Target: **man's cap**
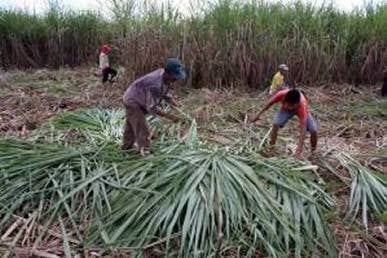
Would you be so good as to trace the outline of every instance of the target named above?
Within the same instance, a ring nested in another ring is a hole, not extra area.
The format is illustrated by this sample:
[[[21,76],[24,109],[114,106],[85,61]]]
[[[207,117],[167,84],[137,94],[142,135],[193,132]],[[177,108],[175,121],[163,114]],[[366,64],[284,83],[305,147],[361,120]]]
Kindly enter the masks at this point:
[[[287,71],[289,70],[288,66],[285,64],[280,64],[278,68],[282,70]]]
[[[100,50],[102,53],[107,53],[107,52],[111,51],[111,46],[107,44],[103,44],[105,45],[101,45]]]
[[[186,78],[186,73],[183,67],[182,63],[179,59],[175,58],[168,58],[166,62],[165,70],[169,73],[174,76],[176,80],[185,80]]]

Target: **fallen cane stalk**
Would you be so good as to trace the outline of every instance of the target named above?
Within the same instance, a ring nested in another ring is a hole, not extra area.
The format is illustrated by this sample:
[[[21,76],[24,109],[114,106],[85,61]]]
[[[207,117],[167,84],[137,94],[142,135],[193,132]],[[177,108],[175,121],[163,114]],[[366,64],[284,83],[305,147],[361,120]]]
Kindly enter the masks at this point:
[[[9,244],[9,249],[8,251],[4,253],[3,258],[7,258],[9,257],[11,253],[11,249],[15,248],[15,247],[17,243],[21,237],[23,232],[27,227],[28,224],[32,217],[31,215],[29,218],[24,224],[15,237],[11,244]]]
[[[37,216],[37,212],[33,212],[32,216],[31,216],[32,218],[26,231],[25,237],[24,238],[22,242],[22,246],[24,246],[27,241],[28,239],[29,241],[29,236],[30,236],[34,226],[35,226],[35,221]]]
[[[60,256],[50,253],[46,251],[39,250],[35,250],[27,248],[15,248],[15,252],[16,254],[21,253],[28,253],[28,256],[34,256],[46,258],[60,258]]]
[[[23,224],[23,220],[22,220],[18,218],[8,229],[3,235],[1,238],[2,241],[6,241],[6,240],[12,233],[16,228]]]
[[[63,238],[62,234],[56,232],[52,230],[46,230],[46,233],[57,238],[63,239]],[[69,242],[71,242],[75,244],[80,244],[80,241],[74,239],[68,238]],[[14,215],[13,216],[13,217],[18,219],[26,223],[27,221],[27,219]],[[37,224],[36,223],[36,227],[41,230],[44,230],[44,226]]]

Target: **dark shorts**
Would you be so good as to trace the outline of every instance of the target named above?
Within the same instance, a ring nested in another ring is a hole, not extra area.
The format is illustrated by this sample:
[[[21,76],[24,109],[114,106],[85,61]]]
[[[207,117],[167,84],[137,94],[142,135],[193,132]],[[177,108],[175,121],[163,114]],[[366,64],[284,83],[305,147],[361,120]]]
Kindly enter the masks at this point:
[[[279,111],[278,111],[274,120],[274,124],[280,127],[281,128],[285,126],[285,125],[295,114],[294,112],[287,110],[281,110]],[[307,120],[307,131],[311,133],[317,132],[317,127],[315,122],[311,114],[308,111]]]
[[[103,76],[102,81],[103,83],[109,80],[111,83],[112,81],[112,79],[117,75],[117,71],[114,69],[110,67],[108,67],[102,70],[102,78]]]

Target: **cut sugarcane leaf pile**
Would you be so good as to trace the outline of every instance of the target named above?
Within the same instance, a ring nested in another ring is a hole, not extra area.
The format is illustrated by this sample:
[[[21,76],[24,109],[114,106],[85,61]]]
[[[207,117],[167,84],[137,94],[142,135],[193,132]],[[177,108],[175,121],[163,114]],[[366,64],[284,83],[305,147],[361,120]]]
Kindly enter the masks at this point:
[[[274,171],[270,164],[257,163],[221,150],[216,151],[200,148],[166,156],[164,159],[149,164],[147,168],[141,168],[132,171],[130,181],[125,181],[128,186],[135,185],[150,192],[136,193],[130,190],[115,194],[111,200],[111,213],[105,214],[100,219],[102,223],[95,224],[90,244],[104,239],[104,244],[123,246],[143,247],[164,238],[165,247],[172,246],[176,241],[180,244],[179,255],[183,257],[209,257],[217,251],[225,251],[232,246],[251,255],[258,249],[264,250],[272,256],[276,257],[294,251],[301,257],[320,247],[334,257],[334,251],[329,229],[322,219],[323,210],[332,206],[332,199],[316,185],[308,184],[300,173],[291,177],[286,176],[287,170],[278,165]],[[286,187],[287,182],[292,182],[295,188]],[[268,174],[274,178],[269,179]]]
[[[344,168],[349,172],[351,179],[351,191],[349,207],[347,214],[347,218],[352,221],[361,213],[363,227],[368,228],[369,216],[370,213],[374,213],[378,216],[387,211],[387,183],[356,160],[346,153],[338,153],[336,156]]]
[[[83,109],[73,112],[66,112],[54,118],[48,123],[45,126],[46,129],[57,130],[63,130],[72,129],[81,133],[81,134],[89,144],[94,144],[99,145],[108,142],[120,143],[125,119],[125,111],[116,109],[109,110],[100,108],[93,108],[91,109]],[[149,116],[147,119],[151,128],[158,130],[163,130],[164,133],[161,136],[161,142],[167,136],[174,136],[179,135],[180,129],[181,129],[179,125],[163,125],[158,117]]]
[[[180,254],[185,257],[193,255],[205,258],[217,250],[221,251],[234,246],[248,253],[253,253],[257,248],[265,251],[273,256],[279,256],[294,250],[300,255],[310,253],[317,248],[320,239],[322,249],[333,254],[329,228],[323,222],[322,212],[331,205],[329,195],[320,196],[322,190],[307,183],[301,174],[288,177],[280,165],[274,171],[270,164],[257,163],[221,150],[210,150],[177,144],[174,150],[168,153],[150,156],[145,159],[134,159],[135,155],[127,155],[126,166],[108,161],[92,160],[96,154],[106,150],[96,149],[94,153],[85,153],[77,152],[61,162],[54,160],[45,162],[39,170],[40,160],[56,154],[61,155],[68,149],[49,146],[45,150],[43,146],[34,152],[40,158],[32,171],[21,162],[22,158],[11,161],[3,160],[2,183],[2,214],[25,216],[43,206],[42,218],[47,223],[55,223],[60,218],[66,218],[66,231],[73,232],[77,239],[93,246],[97,245],[143,247],[164,238],[180,244]],[[20,154],[30,150],[30,144],[20,144]],[[1,144],[3,149],[17,145],[8,140]],[[290,188],[285,185],[290,181],[295,185],[300,182],[305,182],[297,188]],[[85,227],[84,221],[93,224],[91,228]],[[86,240],[80,230],[88,232]],[[164,248],[172,246],[167,240]],[[10,172],[6,169],[10,164],[13,168]],[[309,241],[308,237],[314,238],[317,242]],[[133,252],[143,250],[134,248]],[[10,148],[14,154],[16,148]],[[274,178],[268,179],[270,173]]]
[[[40,229],[28,233],[35,246],[44,246],[47,242],[45,236],[50,231],[63,236],[64,247],[63,254],[75,256],[75,250],[81,246],[93,248],[129,248],[133,254],[141,254],[144,249],[156,247],[165,255],[188,257],[205,257],[232,254],[252,256],[257,252],[274,257],[282,257],[293,253],[297,257],[309,257],[315,254],[324,254],[330,257],[336,257],[335,246],[331,233],[323,214],[334,207],[334,202],[330,195],[324,191],[323,181],[314,173],[315,167],[292,159],[264,158],[245,148],[236,151],[212,144],[204,144],[199,141],[195,121],[185,135],[181,135],[179,126],[166,126],[155,119],[149,122],[163,133],[152,145],[152,154],[145,158],[140,158],[136,153],[120,151],[119,144],[124,116],[122,111],[93,109],[66,113],[50,122],[51,130],[57,131],[74,129],[87,137],[75,145],[60,141],[26,140],[0,139],[0,222],[1,234],[12,228],[15,217],[32,218]],[[8,236],[11,243],[16,234],[11,232]]]

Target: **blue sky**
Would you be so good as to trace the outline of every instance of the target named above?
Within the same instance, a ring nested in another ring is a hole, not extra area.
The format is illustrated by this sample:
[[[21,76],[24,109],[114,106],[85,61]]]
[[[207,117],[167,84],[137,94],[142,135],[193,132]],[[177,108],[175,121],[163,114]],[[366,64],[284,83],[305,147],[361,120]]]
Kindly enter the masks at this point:
[[[17,8],[26,9],[31,11],[42,12],[46,9],[48,0],[0,0],[0,7],[7,8]],[[98,10],[103,9],[104,3],[110,0],[59,0],[65,7],[78,10]],[[363,6],[366,1],[368,2],[371,0],[306,0],[302,0],[305,2],[312,2],[318,5],[320,5],[325,2],[332,2],[335,6],[341,10],[346,11],[350,11],[354,8]],[[178,8],[184,13],[189,12],[189,7],[191,3],[196,3],[201,0],[169,0],[173,5]],[[387,0],[375,0],[372,2],[386,2]],[[167,2],[168,0],[158,0],[158,2]],[[290,2],[291,0],[280,1],[283,2]],[[144,2],[147,0],[137,1],[138,2]],[[250,1],[248,0],[240,0],[243,1]],[[271,0],[272,2],[277,0]]]

